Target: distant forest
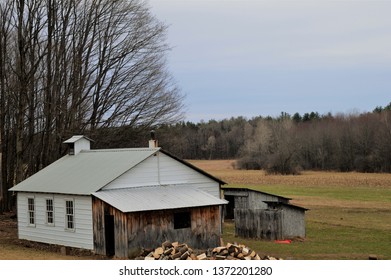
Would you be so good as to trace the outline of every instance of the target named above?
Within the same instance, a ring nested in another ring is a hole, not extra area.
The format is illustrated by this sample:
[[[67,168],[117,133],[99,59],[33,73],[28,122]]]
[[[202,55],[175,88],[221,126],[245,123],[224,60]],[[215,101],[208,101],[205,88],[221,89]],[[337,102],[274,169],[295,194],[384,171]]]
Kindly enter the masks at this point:
[[[160,126],[155,129],[161,147],[179,157],[187,159],[238,159],[236,168],[245,169],[263,169],[270,173],[289,174],[298,174],[302,170],[328,170],[370,172],[391,172],[391,101],[386,107],[376,107],[373,112],[357,114],[330,114],[321,115],[315,111],[301,115],[297,112],[293,115],[283,112],[277,117],[256,117],[249,119],[242,117],[236,117],[219,121],[213,120],[198,123],[186,122]],[[148,138],[148,132],[131,130],[123,127],[98,132],[101,135],[91,136],[101,140],[95,143],[97,148],[110,147],[146,146]]]

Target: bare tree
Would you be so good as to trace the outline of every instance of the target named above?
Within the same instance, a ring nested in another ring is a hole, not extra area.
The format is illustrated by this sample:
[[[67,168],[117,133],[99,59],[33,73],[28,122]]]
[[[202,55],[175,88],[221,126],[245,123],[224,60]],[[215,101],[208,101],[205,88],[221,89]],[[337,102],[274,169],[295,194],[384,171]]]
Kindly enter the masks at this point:
[[[42,168],[63,154],[62,140],[74,133],[93,133],[98,129],[116,126],[141,127],[149,127],[182,119],[182,96],[166,67],[165,56],[169,48],[166,42],[166,26],[153,17],[142,0],[72,0],[66,1],[44,0],[1,0],[0,5],[0,85],[1,95],[0,106],[2,169],[1,191],[3,199],[2,208],[9,208],[7,189]]]

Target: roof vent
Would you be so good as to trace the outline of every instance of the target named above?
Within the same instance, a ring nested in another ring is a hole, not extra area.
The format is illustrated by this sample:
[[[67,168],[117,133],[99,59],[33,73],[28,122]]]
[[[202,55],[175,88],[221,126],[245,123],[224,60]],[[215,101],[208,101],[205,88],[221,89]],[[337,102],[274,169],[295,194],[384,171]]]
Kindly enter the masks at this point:
[[[82,135],[76,135],[72,137],[63,142],[64,143],[68,145],[68,154],[71,155],[77,155],[80,151],[85,150],[90,150],[90,142],[92,142],[92,140]]]

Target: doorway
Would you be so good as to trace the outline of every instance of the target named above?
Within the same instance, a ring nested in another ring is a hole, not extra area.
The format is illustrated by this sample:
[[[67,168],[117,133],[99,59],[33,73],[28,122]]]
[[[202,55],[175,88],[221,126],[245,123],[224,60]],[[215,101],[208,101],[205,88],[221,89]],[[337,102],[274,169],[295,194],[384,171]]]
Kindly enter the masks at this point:
[[[115,243],[114,224],[114,216],[112,215],[106,214],[105,217],[105,235],[106,255],[109,256],[114,256],[115,254]]]
[[[230,195],[226,195],[224,198],[229,202],[227,203],[229,204],[225,205],[225,219],[232,220],[234,219],[235,200],[235,197]]]

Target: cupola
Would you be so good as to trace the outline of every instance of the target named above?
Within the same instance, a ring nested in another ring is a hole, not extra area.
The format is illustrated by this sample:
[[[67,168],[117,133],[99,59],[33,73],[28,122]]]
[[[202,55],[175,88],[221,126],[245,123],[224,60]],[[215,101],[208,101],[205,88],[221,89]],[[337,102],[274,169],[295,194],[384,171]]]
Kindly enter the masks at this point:
[[[90,150],[90,143],[94,140],[89,139],[89,138],[82,135],[75,135],[63,142],[63,143],[68,145],[68,154],[71,155],[77,155],[80,151],[85,150]]]

